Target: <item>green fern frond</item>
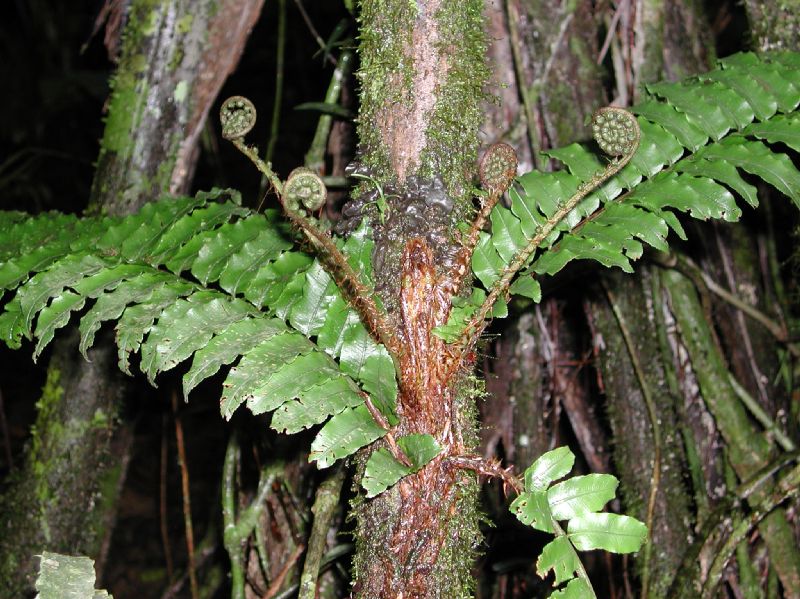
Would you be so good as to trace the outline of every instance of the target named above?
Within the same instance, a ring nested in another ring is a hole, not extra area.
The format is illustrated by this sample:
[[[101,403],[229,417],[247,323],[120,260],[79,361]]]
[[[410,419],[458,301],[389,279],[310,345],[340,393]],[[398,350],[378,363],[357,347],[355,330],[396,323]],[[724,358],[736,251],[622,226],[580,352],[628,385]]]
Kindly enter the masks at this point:
[[[281,432],[294,432],[324,423],[312,448],[312,458],[324,467],[383,436],[387,431],[376,423],[364,404],[365,392],[391,425],[398,421],[394,412],[397,393],[394,364],[385,348],[375,342],[322,266],[321,261],[297,250],[287,225],[270,214],[261,216],[241,207],[236,192],[216,191],[206,194],[149,204],[135,215],[123,218],[79,218],[51,213],[32,218],[18,213],[0,213],[0,226],[4,232],[0,249],[0,282],[4,291],[15,291],[0,315],[0,336],[8,344],[18,348],[23,337],[35,340],[34,357],[38,357],[60,328],[79,312],[80,350],[85,356],[103,322],[115,322],[120,368],[130,374],[130,354],[140,355],[140,369],[154,385],[157,375],[191,359],[191,365],[182,380],[185,396],[204,380],[232,364],[223,384],[221,411],[227,419],[244,403],[253,414],[274,412],[272,427]],[[366,224],[340,246],[363,285],[371,285],[370,259],[372,244]]]
[[[627,165],[576,205],[564,218],[554,224],[554,214],[606,165],[591,146],[575,144],[545,153],[563,163],[567,170],[551,173],[533,172],[520,176],[510,192],[510,208],[496,205],[490,215],[491,233],[482,233],[472,256],[472,271],[487,290],[496,284],[535,236],[553,226],[508,291],[539,301],[541,292],[536,276],[556,274],[574,259],[589,259],[630,272],[632,260],[642,257],[645,244],[665,252],[668,248],[667,236],[670,228],[681,238],[687,238],[676,213],[684,213],[693,218],[736,221],[741,215],[734,193],[754,207],[758,202],[755,188],[742,177],[740,171],[753,175],[776,188],[800,207],[800,173],[782,149],[781,143],[796,151],[800,145],[800,69],[793,54],[780,54],[761,59],[752,54],[740,54],[721,61],[718,69],[677,84],[660,83],[648,86],[648,98],[634,108],[641,132],[639,147]],[[470,301],[471,310],[454,310],[447,325],[436,332],[450,342],[458,338],[452,331],[465,327],[478,307]]]

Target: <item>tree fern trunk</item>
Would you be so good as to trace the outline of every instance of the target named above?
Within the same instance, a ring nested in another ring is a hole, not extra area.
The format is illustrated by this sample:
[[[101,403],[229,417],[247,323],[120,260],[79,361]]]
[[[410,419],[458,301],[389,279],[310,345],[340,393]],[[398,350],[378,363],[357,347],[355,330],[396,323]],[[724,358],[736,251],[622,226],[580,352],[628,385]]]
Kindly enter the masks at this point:
[[[377,287],[392,319],[399,325],[408,360],[401,364],[398,434],[428,432],[445,443],[444,455],[376,499],[358,501],[355,595],[362,598],[469,597],[473,585],[470,571],[478,538],[477,489],[475,479],[447,466],[447,454],[471,451],[476,445],[473,399],[462,377],[446,381],[436,367],[442,363],[442,344],[432,337],[426,323],[411,315],[410,303],[421,307],[435,302],[424,291],[424,281],[449,272],[458,246],[454,233],[455,222],[471,212],[470,192],[477,156],[477,136],[486,76],[482,2],[475,0],[459,3],[436,0],[394,0],[381,2],[368,0],[361,5],[361,106],[359,119],[360,161],[382,187],[388,206],[376,220],[374,261]],[[361,205],[375,190],[365,186],[353,205]]]
[[[235,65],[264,0],[229,0],[220,4],[210,1],[187,3],[170,0],[155,2],[135,0],[129,5],[120,61],[115,77],[89,210],[111,214],[127,214],[166,193],[181,191],[187,185],[193,168],[198,137],[209,108],[224,80]],[[100,568],[113,522],[116,500],[124,474],[130,433],[118,429],[120,409],[130,387],[115,365],[115,351],[110,343],[91,351],[89,364],[75,352],[77,340],[65,337],[56,343],[48,370],[47,383],[38,404],[39,412],[24,466],[5,493],[3,513],[9,515],[0,534],[0,594],[9,597],[23,597],[36,571],[32,559],[43,550],[90,555],[98,559]]]

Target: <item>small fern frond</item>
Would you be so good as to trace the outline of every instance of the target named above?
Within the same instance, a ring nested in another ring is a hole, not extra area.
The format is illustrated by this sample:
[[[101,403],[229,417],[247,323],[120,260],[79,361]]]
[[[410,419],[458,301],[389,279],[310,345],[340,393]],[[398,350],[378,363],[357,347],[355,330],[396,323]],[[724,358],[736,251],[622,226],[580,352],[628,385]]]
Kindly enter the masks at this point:
[[[556,274],[574,259],[590,259],[631,273],[631,261],[642,257],[645,244],[665,252],[668,248],[667,235],[671,228],[681,239],[687,237],[675,212],[699,219],[737,220],[741,215],[734,193],[754,207],[758,202],[755,188],[742,177],[740,171],[753,175],[779,190],[800,208],[800,173],[782,149],[781,143],[796,151],[800,145],[800,68],[795,54],[776,54],[763,59],[751,54],[740,54],[721,61],[718,69],[676,84],[661,83],[648,86],[648,99],[630,109],[637,116],[641,134],[639,146],[628,164],[582,200],[552,227],[553,218],[605,165],[591,146],[575,144],[545,153],[563,163],[567,170],[550,173],[536,171],[520,176],[510,191],[510,208],[497,204],[490,214],[491,233],[482,232],[471,259],[472,270],[487,291],[504,281],[524,255],[522,277],[504,287],[504,292],[521,294],[538,302],[542,294],[536,276]],[[471,303],[473,310],[454,310],[448,323],[436,332],[451,341],[457,338],[451,331],[471,329],[478,307]],[[522,253],[547,227],[548,231],[530,258]]]
[[[34,357],[38,357],[57,332],[79,311],[80,350],[85,356],[103,322],[114,321],[120,368],[130,375],[130,354],[140,355],[139,367],[153,385],[157,375],[191,359],[191,365],[183,378],[184,395],[223,368],[232,365],[224,381],[220,410],[227,419],[244,403],[253,414],[273,412],[272,427],[281,432],[294,432],[324,423],[312,448],[312,458],[324,467],[383,436],[386,432],[365,407],[365,393],[390,425],[397,423],[395,408],[397,385],[393,361],[384,347],[374,341],[353,308],[348,305],[318,259],[293,249],[295,245],[285,222],[241,208],[236,193],[218,191],[149,204],[137,214],[123,218],[78,218],[50,213],[31,218],[19,213],[1,213],[0,285],[4,291],[16,291],[0,313],[0,338],[18,348],[23,337],[35,340]],[[370,261],[372,244],[366,224],[339,248],[359,277],[358,284],[372,287]],[[232,201],[212,202],[225,194]]]

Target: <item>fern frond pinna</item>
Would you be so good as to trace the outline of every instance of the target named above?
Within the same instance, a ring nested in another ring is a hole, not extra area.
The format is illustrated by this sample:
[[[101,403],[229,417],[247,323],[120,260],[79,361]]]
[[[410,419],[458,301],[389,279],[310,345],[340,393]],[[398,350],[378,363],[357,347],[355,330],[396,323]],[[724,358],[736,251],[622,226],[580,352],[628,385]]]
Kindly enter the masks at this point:
[[[478,289],[453,312],[446,326],[438,328],[439,335],[464,347],[474,342],[484,323],[495,298],[502,305],[509,294],[520,294],[538,302],[542,296],[538,277],[555,274],[575,259],[590,259],[631,273],[631,261],[642,257],[645,245],[667,252],[669,229],[683,239],[687,238],[676,212],[703,220],[711,218],[735,221],[742,215],[734,193],[754,207],[758,202],[755,187],[743,178],[740,171],[753,175],[776,188],[800,207],[800,174],[784,151],[784,145],[796,151],[800,146],[800,66],[795,55],[787,53],[760,58],[753,54],[739,54],[720,61],[718,69],[680,83],[659,83],[648,87],[647,99],[629,110],[635,115],[641,133],[638,147],[627,165],[583,197],[580,192],[607,167],[590,144],[574,144],[545,153],[563,164],[567,169],[550,173],[534,171],[518,177],[510,192],[510,208],[497,204],[490,213],[491,231],[481,233],[471,260],[472,270],[490,296]]]
[[[312,447],[312,458],[323,468],[386,434],[364,405],[367,392],[387,422],[396,423],[394,407],[397,391],[393,362],[386,349],[374,341],[353,309],[348,305],[318,259],[295,249],[296,243],[283,221],[242,208],[237,192],[218,192],[148,204],[140,213],[124,218],[80,218],[50,213],[31,218],[19,213],[0,213],[3,243],[0,247],[0,288],[13,293],[0,316],[0,337],[13,347],[19,347],[23,337],[35,340],[34,357],[39,356],[59,328],[67,324],[74,313],[79,313],[80,348],[84,355],[104,321],[114,321],[121,369],[130,374],[130,355],[139,354],[141,369],[153,384],[157,375],[192,358],[192,363],[183,378],[184,395],[225,366],[232,365],[223,384],[221,411],[227,419],[243,403],[255,414],[273,412],[272,427],[282,432],[294,432],[325,422]],[[371,285],[369,230],[364,225],[340,247],[359,275],[361,284]]]

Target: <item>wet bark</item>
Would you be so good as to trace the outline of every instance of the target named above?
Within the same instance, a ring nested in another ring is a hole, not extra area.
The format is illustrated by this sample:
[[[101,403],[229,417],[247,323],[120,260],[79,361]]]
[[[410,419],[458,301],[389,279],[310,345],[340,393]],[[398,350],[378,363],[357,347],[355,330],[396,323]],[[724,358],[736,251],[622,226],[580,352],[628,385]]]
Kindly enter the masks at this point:
[[[481,1],[472,0],[464,3],[395,0],[388,2],[364,1],[361,14],[361,106],[359,118],[360,162],[381,184],[389,204],[383,218],[374,218],[376,246],[373,258],[377,288],[403,343],[397,434],[428,432],[443,446],[443,453],[423,469],[373,500],[360,500],[356,512],[355,595],[362,598],[469,597],[473,584],[470,572],[477,542],[477,487],[475,479],[448,465],[447,457],[475,452],[474,397],[462,374],[448,374],[444,345],[430,330],[446,318],[447,302],[439,282],[452,268],[459,247],[454,234],[455,224],[471,212],[469,191],[477,157],[477,137],[486,71]],[[364,195],[345,208],[345,214],[367,203],[374,189],[362,188]]]
[[[129,5],[119,65],[115,77],[88,212],[126,215],[164,194],[184,191],[190,180],[199,134],[218,90],[238,60],[250,29],[259,13],[263,0],[229,0],[220,4],[209,1],[188,4],[171,0],[156,2],[134,1]],[[24,597],[36,572],[31,558],[45,550],[94,556],[100,572],[115,514],[115,504],[124,476],[131,435],[125,425],[118,431],[123,403],[131,388],[116,366],[116,356],[109,339],[90,352],[88,363],[76,351],[77,340],[68,336],[55,343],[46,386],[38,403],[39,411],[24,465],[5,495],[3,512],[9,516],[0,535],[0,581],[3,596]]]
[[[650,597],[663,597],[693,537],[690,494],[683,477],[686,465],[679,415],[682,400],[669,383],[671,362],[665,363],[658,328],[662,299],[653,295],[653,274],[650,269],[640,268],[634,277],[615,273],[603,277],[603,283],[587,302],[586,310],[593,332],[592,336],[608,407],[608,416],[615,444],[613,454],[615,471],[622,482],[622,495],[625,512],[648,523],[652,549],[647,572]]]

